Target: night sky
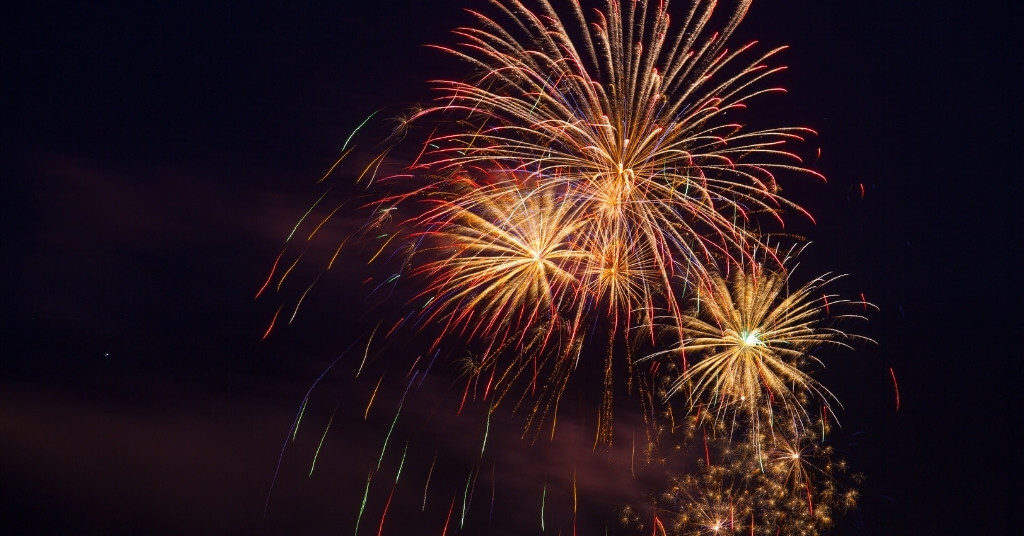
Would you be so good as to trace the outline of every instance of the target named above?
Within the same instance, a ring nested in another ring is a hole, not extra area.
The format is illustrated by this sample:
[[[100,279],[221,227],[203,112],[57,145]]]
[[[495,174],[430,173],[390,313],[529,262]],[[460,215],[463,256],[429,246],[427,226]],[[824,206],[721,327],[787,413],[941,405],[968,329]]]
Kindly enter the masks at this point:
[[[359,258],[346,258],[313,292],[294,322],[260,340],[281,299],[254,299],[290,230],[324,188],[314,183],[335,160],[350,131],[375,109],[400,108],[429,98],[428,79],[461,76],[464,66],[422,45],[455,43],[450,28],[471,21],[462,10],[483,2],[399,2],[236,3],[178,2],[162,7],[125,2],[15,4],[2,8],[2,151],[5,203],[4,341],[0,372],[0,531],[10,534],[352,534],[367,481],[408,381],[392,372],[365,422],[363,412],[377,379],[396,363],[407,368],[422,341],[411,335],[395,356],[378,356],[365,378],[353,379],[367,336],[377,323]],[[1021,230],[1019,89],[1019,7],[939,2],[922,9],[905,2],[756,2],[733,40],[790,46],[780,60],[791,68],[777,79],[789,93],[765,99],[764,113],[820,132],[808,145],[823,150],[814,167],[830,179],[825,185],[790,177],[781,183],[818,221],[802,230],[812,241],[806,271],[847,273],[840,291],[863,294],[880,309],[856,329],[880,343],[832,358],[823,379],[845,405],[837,440],[852,467],[866,476],[859,508],[838,520],[835,534],[1000,534],[1020,525],[1022,490],[1020,316]],[[540,534],[543,502],[546,534],[572,534],[572,474],[578,479],[578,534],[616,533],[614,506],[642,497],[652,476],[630,465],[631,437],[642,433],[640,418],[626,408],[616,416],[620,438],[610,450],[592,450],[592,413],[572,388],[556,440],[521,441],[522,416],[504,405],[487,426],[481,403],[455,417],[462,387],[450,365],[412,389],[370,490],[359,534],[377,534],[384,506],[395,489],[382,533],[440,534],[449,510],[459,518],[466,494],[472,496],[462,532],[453,519],[448,534]],[[338,364],[315,386],[296,440],[281,451],[306,392],[340,354]],[[900,407],[896,410],[890,366],[899,380]],[[400,483],[392,487],[404,448],[407,453]],[[424,479],[435,466],[423,513]],[[488,455],[479,454],[486,427]],[[315,472],[307,477],[320,438]]]

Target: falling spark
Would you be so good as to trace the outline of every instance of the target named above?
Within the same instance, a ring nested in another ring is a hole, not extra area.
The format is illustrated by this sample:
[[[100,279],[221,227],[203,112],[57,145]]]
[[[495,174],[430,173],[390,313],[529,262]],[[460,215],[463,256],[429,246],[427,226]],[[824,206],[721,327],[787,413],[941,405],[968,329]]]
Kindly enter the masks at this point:
[[[426,482],[424,487],[423,500],[422,504],[421,511],[425,511],[426,504],[427,500],[427,496],[430,482],[437,458],[436,452],[427,475]]]
[[[374,336],[381,323],[379,321],[377,325],[371,333],[368,340],[364,351],[364,355],[359,367],[358,366],[357,372],[355,377],[358,378],[360,375],[367,360],[370,347]]]
[[[456,497],[453,496],[453,500],[450,507],[444,526],[441,536],[446,536],[447,531],[451,517],[454,507]]]
[[[483,456],[486,446],[490,428],[490,422],[491,412],[488,412],[485,429],[485,433],[483,438],[483,442],[480,453],[481,457]]]
[[[298,221],[289,234],[285,241],[286,242],[290,241],[293,236],[302,223],[315,208],[326,196],[330,192],[331,188],[327,188],[329,189],[321,195]]]
[[[895,399],[896,411],[899,412],[900,401],[900,397],[898,385],[893,367],[888,367],[893,381],[895,392]]]
[[[273,316],[270,323],[267,328],[265,332],[261,338],[261,341],[266,339],[268,337],[272,330],[283,307],[281,304]]]
[[[368,474],[366,486],[365,488],[355,526],[354,534],[358,534],[359,526],[367,503],[373,472],[372,469]]]
[[[546,495],[547,487],[545,478],[542,494],[542,500],[540,512],[540,523],[542,531],[545,531],[545,517]]]
[[[275,260],[273,264],[270,272],[267,279],[256,294],[254,299],[258,299],[259,297],[264,291],[268,286],[273,277],[279,262],[281,259],[287,248],[284,248],[279,254]]]
[[[335,416],[337,409],[330,418],[327,424],[313,456],[308,476],[312,477],[310,476],[313,474],[317,459],[327,434],[329,430]]]
[[[380,386],[383,380],[384,376],[382,375],[378,381],[372,393],[364,413],[364,421],[368,419],[368,415],[371,408],[378,392]]]

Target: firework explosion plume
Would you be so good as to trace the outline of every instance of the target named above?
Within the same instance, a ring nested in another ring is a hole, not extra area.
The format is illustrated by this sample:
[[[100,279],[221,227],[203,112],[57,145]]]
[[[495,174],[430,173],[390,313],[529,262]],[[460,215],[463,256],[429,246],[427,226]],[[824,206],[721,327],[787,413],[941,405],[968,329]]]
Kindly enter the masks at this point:
[[[456,30],[464,40],[461,47],[442,49],[476,66],[478,75],[466,82],[437,81],[439,105],[420,110],[410,122],[429,120],[439,124],[416,167],[445,170],[500,166],[528,176],[540,190],[552,189],[586,223],[575,246],[593,252],[615,252],[591,257],[601,263],[580,272],[595,279],[607,273],[608,258],[630,257],[630,263],[659,276],[658,285],[632,294],[620,295],[621,284],[591,284],[596,298],[624,313],[656,301],[674,303],[666,289],[680,276],[685,284],[706,283],[707,266],[743,257],[759,239],[750,231],[752,214],[767,213],[781,220],[781,209],[801,210],[780,196],[773,171],[790,170],[811,174],[784,145],[811,132],[798,127],[749,130],[731,120],[754,96],[780,90],[763,84],[764,79],[782,69],[766,64],[781,48],[755,56],[752,43],[731,51],[724,46],[749,6],[740,4],[720,33],[707,29],[715,2],[694,2],[681,27],[671,30],[667,2],[654,7],[645,2],[609,2],[589,26],[582,8],[576,3],[565,21],[548,1],[538,1],[539,12],[530,11],[520,2],[497,2],[500,19],[473,12],[479,26]]]
[[[823,288],[839,277],[822,276],[796,289],[789,289],[789,272],[768,270],[758,264],[751,264],[744,270],[736,270],[727,279],[712,273],[710,292],[697,292],[693,309],[681,319],[686,335],[680,348],[661,351],[652,356],[669,355],[680,350],[700,358],[674,381],[666,395],[687,394],[691,408],[704,407],[715,413],[717,419],[735,422],[738,413],[752,424],[752,438],[759,439],[764,422],[791,421],[805,429],[814,419],[807,407],[813,398],[830,411],[835,396],[803,369],[811,365],[823,365],[813,353],[821,349],[849,347],[848,341],[865,338],[844,332],[833,326],[840,320],[860,317],[854,314],[839,314],[839,309],[854,303],[825,293]],[[855,302],[866,308],[868,303]]]
[[[413,132],[428,132],[406,172],[374,179],[384,154],[365,165],[360,181],[389,188],[388,194],[371,204],[379,213],[361,234],[387,237],[381,251],[394,244],[412,253],[392,280],[412,276],[426,282],[414,298],[417,324],[441,327],[435,346],[448,337],[479,344],[496,370],[494,380],[509,388],[526,368],[550,371],[550,377],[522,379],[533,391],[538,382],[551,386],[549,401],[558,399],[596,320],[609,332],[596,342],[607,345],[600,436],[609,438],[613,369],[624,366],[631,376],[637,341],[655,342],[655,318],[682,318],[677,295],[714,287],[717,266],[744,265],[753,251],[766,249],[757,228],[802,209],[780,196],[775,172],[788,171],[813,175],[786,146],[812,131],[798,127],[754,129],[735,122],[753,97],[782,90],[765,84],[765,79],[783,68],[767,65],[781,49],[754,54],[754,44],[726,49],[728,39],[749,6],[742,1],[717,32],[711,27],[715,2],[693,2],[678,28],[669,23],[668,3],[608,2],[589,18],[578,3],[569,3],[564,17],[547,0],[536,1],[536,12],[517,1],[492,1],[496,16],[471,11],[477,25],[456,30],[462,44],[438,49],[472,64],[476,74],[465,81],[437,80],[435,104],[411,110],[391,136],[395,143],[409,143]],[[621,352],[623,365],[613,365],[613,348],[618,334],[633,334]],[[392,210],[412,204],[412,216],[390,223]],[[499,349],[519,355],[509,360],[498,360]],[[683,325],[675,325],[676,339],[683,338]],[[522,357],[527,340],[534,355]],[[552,332],[537,341],[537,329]],[[384,222],[395,228],[378,233]],[[495,402],[508,390],[498,388]]]

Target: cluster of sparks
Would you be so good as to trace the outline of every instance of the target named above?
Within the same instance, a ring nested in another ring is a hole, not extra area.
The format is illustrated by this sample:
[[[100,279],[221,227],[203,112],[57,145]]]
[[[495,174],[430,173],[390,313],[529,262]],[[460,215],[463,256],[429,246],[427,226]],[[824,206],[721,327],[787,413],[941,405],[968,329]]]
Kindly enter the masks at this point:
[[[816,535],[834,524],[836,515],[855,506],[858,494],[855,490],[839,487],[836,478],[846,472],[846,463],[837,457],[832,447],[821,445],[816,439],[776,432],[771,448],[760,454],[752,452],[750,443],[742,443],[716,453],[717,460],[709,464],[701,460],[696,469],[683,475],[670,475],[670,485],[656,500],[659,507],[657,522],[661,532],[668,534],[711,534]],[[853,480],[859,480],[859,475],[853,475]]]
[[[573,371],[581,367],[599,368],[604,377],[595,442],[611,443],[613,370],[624,369],[649,400],[686,399],[691,429],[701,430],[706,456],[703,470],[676,479],[659,501],[674,519],[655,528],[674,533],[812,533],[829,524],[834,503],[853,501],[831,483],[836,461],[814,438],[824,434],[836,398],[806,370],[821,364],[816,351],[848,345],[853,338],[838,329],[829,308],[850,303],[824,293],[830,275],[790,289],[791,263],[768,240],[787,214],[810,215],[778,193],[777,172],[816,177],[787,146],[814,132],[802,127],[752,128],[739,122],[749,102],[764,94],[783,91],[765,82],[784,67],[770,65],[780,48],[758,53],[754,43],[731,49],[726,44],[750,5],[742,0],[720,28],[711,28],[715,1],[692,1],[678,25],[670,25],[667,2],[610,0],[590,18],[577,2],[569,2],[564,16],[546,0],[535,0],[533,11],[518,0],[492,0],[495,16],[470,11],[476,25],[456,29],[460,44],[439,49],[471,64],[475,74],[463,81],[437,81],[434,104],[412,110],[359,175],[358,182],[387,192],[364,204],[372,213],[365,225],[338,244],[327,270],[349,239],[376,239],[370,262],[399,265],[377,288],[406,280],[419,282],[408,304],[413,311],[390,327],[389,337],[405,323],[433,332],[429,363],[452,342],[474,348],[460,361],[465,401],[472,390],[494,410],[510,395],[529,407],[529,427],[554,416]],[[417,157],[398,174],[381,173],[390,152],[421,130],[430,133],[417,144]],[[310,230],[310,239],[338,212],[340,205]],[[604,358],[591,364],[588,344],[603,349]],[[279,290],[299,256],[278,279]],[[352,154],[349,138],[341,158]]]

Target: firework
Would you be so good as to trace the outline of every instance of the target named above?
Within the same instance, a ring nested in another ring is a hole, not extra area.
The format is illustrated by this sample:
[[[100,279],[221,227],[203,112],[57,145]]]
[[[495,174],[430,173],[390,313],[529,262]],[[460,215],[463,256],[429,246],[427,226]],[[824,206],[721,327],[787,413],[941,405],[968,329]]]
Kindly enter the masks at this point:
[[[810,174],[784,146],[811,132],[805,128],[746,129],[732,120],[755,96],[781,89],[763,85],[765,79],[783,68],[766,65],[781,48],[754,55],[752,43],[729,51],[725,44],[747,10],[746,1],[738,6],[720,32],[707,27],[715,2],[695,2],[677,30],[670,29],[667,1],[651,7],[645,2],[609,2],[590,25],[577,3],[565,19],[545,0],[539,0],[537,13],[517,1],[494,1],[502,17],[494,18],[474,12],[479,26],[456,30],[464,40],[460,47],[442,49],[477,66],[478,76],[466,82],[438,81],[440,105],[420,110],[413,120],[440,119],[441,126],[417,165],[433,169],[461,169],[467,166],[498,164],[533,177],[539,186],[569,192],[564,201],[577,207],[593,227],[581,239],[592,242],[587,249],[600,251],[609,242],[649,270],[659,273],[665,286],[681,272],[699,280],[706,274],[705,266],[743,255],[758,238],[746,229],[754,225],[753,213],[769,213],[778,218],[782,209],[800,209],[780,196],[773,172],[784,169]],[[613,296],[616,284],[598,287]]]
[[[758,432],[747,418],[739,417],[739,430],[698,411],[681,422],[679,428],[666,438],[674,451],[688,457],[700,452],[684,469],[678,468],[679,462],[667,464],[668,482],[664,492],[652,498],[656,517],[664,523],[666,534],[761,534],[765,535],[788,534],[808,535],[819,534],[834,523],[836,514],[854,507],[858,493],[848,484],[860,482],[860,475],[848,476],[846,462],[838,457],[833,447],[794,421],[777,426],[768,433]],[[758,439],[737,440],[737,435],[760,434]]]
[[[404,273],[427,283],[415,297],[419,325],[441,327],[437,345],[446,337],[479,343],[502,379],[513,380],[545,359],[556,398],[577,363],[584,336],[597,318],[606,321],[609,349],[603,361],[605,393],[601,423],[611,422],[612,345],[619,334],[634,334],[622,360],[631,370],[636,342],[644,335],[653,342],[655,318],[681,318],[678,296],[714,286],[715,267],[745,265],[752,251],[765,249],[759,230],[769,220],[782,220],[784,211],[804,212],[779,195],[775,172],[791,171],[813,175],[786,146],[812,132],[801,127],[749,128],[736,122],[752,98],[781,89],[766,84],[766,79],[783,68],[769,65],[781,48],[755,54],[753,44],[726,49],[728,40],[747,10],[743,1],[718,31],[709,24],[715,2],[693,2],[679,27],[670,26],[667,3],[608,1],[589,23],[580,5],[571,3],[562,15],[547,0],[537,0],[535,12],[516,0],[494,2],[495,17],[472,11],[476,24],[455,30],[463,42],[440,50],[469,62],[477,73],[465,81],[436,81],[436,104],[415,109],[402,119],[392,138],[407,144],[416,129],[429,132],[407,172],[377,180],[394,191],[372,205],[380,212],[411,203],[414,215],[394,223],[381,250],[392,244],[414,244]],[[372,177],[384,158],[375,157],[359,177]],[[521,355],[504,361],[496,354],[501,348]],[[376,233],[382,223],[381,215],[368,220]],[[532,346],[534,356],[521,357],[525,344]],[[551,333],[538,341],[533,334],[542,329]]]
[[[684,352],[701,357],[669,387],[666,396],[685,392],[692,408],[702,407],[714,412],[717,418],[735,422],[738,417],[751,420],[753,438],[760,438],[763,422],[791,421],[802,427],[809,427],[816,417],[807,409],[813,398],[830,411],[836,399],[832,393],[804,370],[810,365],[824,366],[814,354],[818,349],[848,347],[851,340],[869,340],[861,336],[844,332],[833,325],[841,319],[861,317],[857,315],[838,313],[838,309],[853,302],[825,293],[824,288],[839,277],[822,276],[794,290],[788,287],[789,273],[782,271],[766,270],[761,264],[752,264],[747,269],[734,271],[727,280],[716,274],[712,274],[710,292],[698,292],[693,310],[681,319],[686,335],[680,347],[656,353],[651,358]]]
[[[768,82],[782,67],[772,65],[781,48],[756,53],[754,43],[726,48],[750,3],[741,0],[719,27],[713,25],[714,0],[693,0],[678,25],[670,25],[667,2],[609,0],[589,17],[575,1],[560,12],[547,0],[536,0],[532,10],[518,0],[492,0],[493,16],[473,11],[474,25],[455,30],[462,43],[439,49],[470,64],[475,72],[464,81],[437,80],[435,101],[403,114],[385,147],[359,166],[357,182],[367,186],[369,217],[334,248],[328,270],[346,243],[373,241],[369,264],[398,266],[390,276],[366,279],[381,289],[406,281],[416,283],[406,304],[412,312],[371,332],[356,376],[363,372],[372,345],[391,338],[406,323],[429,335],[429,346],[408,369],[408,381],[377,462],[379,470],[406,393],[427,374],[440,354],[465,356],[455,362],[463,385],[459,414],[468,400],[482,399],[489,405],[480,454],[486,449],[493,410],[506,399],[528,408],[527,429],[555,414],[573,371],[582,366],[603,369],[597,441],[611,444],[613,370],[628,370],[628,386],[641,391],[651,454],[658,439],[677,429],[672,407],[666,403],[661,423],[653,400],[682,394],[689,403],[684,443],[672,444],[677,453],[702,445],[702,470],[676,478],[658,501],[668,523],[655,519],[655,533],[815,533],[830,524],[835,507],[853,504],[854,492],[839,494],[832,475],[844,466],[813,434],[826,435],[835,395],[811,376],[819,350],[848,346],[857,337],[839,330],[830,309],[848,304],[823,290],[836,278],[827,274],[791,291],[786,256],[766,242],[788,213],[808,214],[778,193],[777,172],[815,176],[788,147],[813,132],[803,127],[759,128],[743,124],[746,106],[763,94],[783,91]],[[415,155],[402,170],[390,173],[389,152],[411,142]],[[480,469],[476,464],[465,481],[460,528]],[[321,218],[311,218],[310,240],[338,213],[340,206]],[[279,289],[302,255],[288,261],[282,251]],[[588,344],[595,337],[604,354],[594,365]],[[633,357],[650,348],[664,348],[639,361]],[[652,368],[640,374],[636,364],[646,359]],[[540,501],[542,531],[547,485]],[[347,139],[342,158],[354,153]],[[622,516],[635,524],[634,512]]]

